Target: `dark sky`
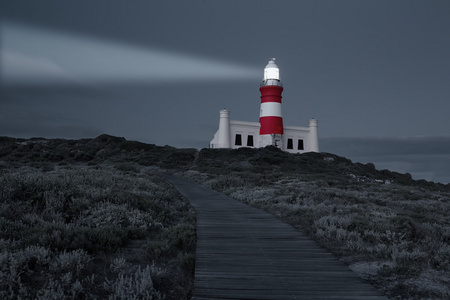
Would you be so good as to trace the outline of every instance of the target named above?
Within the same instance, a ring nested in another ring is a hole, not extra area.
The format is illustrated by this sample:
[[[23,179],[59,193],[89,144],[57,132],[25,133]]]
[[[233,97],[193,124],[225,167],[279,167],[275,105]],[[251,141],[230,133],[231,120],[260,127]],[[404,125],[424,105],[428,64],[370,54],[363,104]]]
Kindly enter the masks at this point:
[[[224,107],[230,110],[232,119],[258,122],[260,101],[258,89],[268,58],[276,57],[284,87],[283,100],[283,116],[285,125],[307,126],[309,118],[319,119],[320,150],[342,155],[355,161],[374,162],[377,167],[412,173],[414,178],[450,183],[450,1],[382,1],[319,1],[147,1],[92,0],[88,1],[2,1],[0,5],[0,88],[0,135],[19,137],[35,136],[72,138],[93,137],[105,133],[150,143],[180,147],[207,147],[218,126],[218,111]]]

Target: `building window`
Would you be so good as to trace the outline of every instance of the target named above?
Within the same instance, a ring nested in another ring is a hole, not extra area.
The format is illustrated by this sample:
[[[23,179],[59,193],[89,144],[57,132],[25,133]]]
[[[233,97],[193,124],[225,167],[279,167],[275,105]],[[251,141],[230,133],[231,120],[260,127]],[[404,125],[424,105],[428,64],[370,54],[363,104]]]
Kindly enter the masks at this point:
[[[300,139],[298,141],[298,150],[304,150],[304,146],[303,141],[304,140]]]
[[[235,145],[240,146],[242,145],[242,138],[241,134],[236,134],[235,139]]]
[[[247,146],[252,147],[254,146],[253,135],[248,135],[247,142]]]
[[[288,137],[287,144],[287,149],[293,149],[293,139],[289,138]]]

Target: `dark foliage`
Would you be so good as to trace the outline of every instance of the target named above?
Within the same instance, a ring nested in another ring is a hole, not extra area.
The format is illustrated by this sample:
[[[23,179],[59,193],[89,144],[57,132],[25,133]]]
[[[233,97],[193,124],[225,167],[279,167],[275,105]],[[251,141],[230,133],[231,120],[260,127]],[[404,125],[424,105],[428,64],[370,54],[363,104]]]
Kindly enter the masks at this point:
[[[124,138],[104,134],[92,139],[69,140],[57,139],[34,138],[29,140],[4,137],[0,137],[0,159],[11,164],[32,163],[44,163],[46,162],[63,164],[78,163],[87,163],[94,164],[116,162],[135,162],[145,166],[156,166],[166,168],[178,168],[185,167],[192,164],[197,154],[197,150],[193,149],[178,149],[168,146],[163,147],[134,141],[128,141]]]
[[[442,225],[442,210],[448,201],[444,193],[450,192],[450,185],[411,179],[411,175],[376,169],[374,164],[354,163],[348,159],[329,153],[288,154],[275,147],[227,149],[178,149],[168,146],[157,146],[103,134],[93,139],[70,140],[37,138],[23,139],[0,137],[0,175],[25,166],[37,169],[41,172],[51,172],[64,166],[87,165],[94,169],[107,165],[124,175],[136,174],[144,166],[180,171],[195,179],[250,204],[268,210],[314,237],[335,253],[356,260],[369,254],[380,260],[394,260],[392,264],[383,265],[370,279],[381,278],[380,288],[386,290],[389,295],[409,298],[418,296],[419,290],[412,291],[403,283],[428,274],[424,270],[432,269],[436,272],[448,272],[450,264],[447,249],[441,245],[450,243],[450,234]],[[118,205],[118,199],[127,199],[126,205],[141,210],[154,212],[154,221],[165,225],[169,230],[145,232],[135,227],[119,228],[112,226],[100,226],[96,228],[43,227],[37,233],[12,218],[30,207],[30,213],[44,212],[41,216],[46,224],[52,221],[45,216],[55,212],[60,213],[61,222],[72,222],[80,211],[90,209],[81,202],[74,203],[71,199],[79,199],[76,188],[69,193],[63,184],[57,187],[61,211],[46,211],[47,187],[41,182],[23,184],[18,181],[14,188],[7,190],[16,205],[4,206],[0,230],[6,239],[18,239],[17,235],[27,236],[27,243],[56,250],[84,249],[87,254],[80,254],[82,258],[96,252],[111,252],[128,247],[137,241],[145,248],[145,257],[171,269],[155,277],[154,286],[158,291],[171,291],[172,295],[166,294],[169,299],[179,299],[183,293],[173,282],[184,282],[184,287],[191,287],[192,273],[194,266],[195,226],[177,222],[177,212],[187,207],[168,209],[161,203],[173,203],[162,194],[163,202],[152,202],[136,194],[132,195],[123,190],[113,190],[115,196],[107,198],[111,204]],[[41,263],[30,260],[30,270],[42,268]],[[154,184],[164,186],[164,181],[152,178]],[[388,280],[395,277],[403,280],[396,284]],[[439,297],[430,292],[423,297]],[[145,234],[152,236],[144,241]]]

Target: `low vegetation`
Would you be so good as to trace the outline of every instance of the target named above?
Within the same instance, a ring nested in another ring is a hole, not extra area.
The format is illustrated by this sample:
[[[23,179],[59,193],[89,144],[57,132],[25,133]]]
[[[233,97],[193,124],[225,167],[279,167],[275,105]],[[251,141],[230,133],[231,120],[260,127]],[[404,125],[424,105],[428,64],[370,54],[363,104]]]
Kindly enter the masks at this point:
[[[0,299],[159,299],[187,299],[192,288],[195,244],[195,216],[190,207],[170,185],[148,171],[140,172],[138,167],[90,166],[65,166],[46,171],[27,166],[3,169],[0,174]]]
[[[338,156],[325,153],[287,154],[275,148],[226,150],[208,149],[180,149],[144,144],[102,134],[95,139],[63,140],[0,138],[0,299],[32,299],[189,299],[193,283],[195,240],[195,214],[187,202],[169,184],[155,174],[162,171],[169,171],[192,179],[246,203],[266,210],[303,231],[332,252],[362,277],[368,280],[392,299],[449,299],[450,293],[450,186],[412,179],[410,175],[376,169],[373,164],[359,164]]]
[[[207,185],[245,203],[268,211],[305,232],[340,258],[362,277],[370,281],[387,295],[395,299],[448,299],[450,294],[450,195],[448,185],[437,185],[422,181],[413,181],[410,176],[386,171],[378,171],[371,165],[352,164],[349,160],[333,155],[312,153],[300,155],[289,155],[275,149],[265,149],[259,150],[241,149],[230,151],[201,150],[196,168],[179,174]],[[235,157],[221,160],[229,156]]]

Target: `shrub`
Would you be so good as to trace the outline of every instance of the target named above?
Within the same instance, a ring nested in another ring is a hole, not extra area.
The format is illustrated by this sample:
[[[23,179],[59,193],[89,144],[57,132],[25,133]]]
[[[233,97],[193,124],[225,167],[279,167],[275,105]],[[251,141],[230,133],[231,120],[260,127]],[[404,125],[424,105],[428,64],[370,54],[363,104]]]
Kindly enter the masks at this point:
[[[133,299],[143,299],[158,300],[163,299],[162,295],[154,289],[151,274],[151,270],[150,266],[146,266],[143,270],[139,265],[136,271],[129,274],[120,273],[117,279],[113,281],[106,280],[104,284],[105,289],[110,292],[108,299],[114,300],[118,299],[122,300]]]
[[[159,299],[166,295],[166,299],[185,299],[193,287],[188,282],[193,279],[193,265],[188,263],[195,246],[195,220],[192,209],[170,185],[157,176],[123,172],[109,166],[83,167],[72,167],[62,166],[49,171],[27,167],[15,169],[3,169],[0,174],[0,299],[28,298],[33,299],[117,298],[130,299]],[[162,256],[145,256],[145,238],[158,239],[166,245]],[[159,284],[169,271],[175,274],[168,279],[171,284]],[[155,261],[166,267],[161,269],[154,266]],[[152,285],[152,277],[159,283],[156,287]],[[146,277],[149,272],[153,272],[150,277]]]
[[[387,171],[377,171],[373,165],[353,164],[348,160],[324,153],[313,153],[293,156],[270,149],[260,149],[246,150],[240,153],[234,150],[225,151],[201,150],[195,169],[185,172],[185,176],[202,183],[246,203],[266,210],[303,230],[344,261],[350,264],[372,264],[380,266],[371,273],[369,278],[389,294],[405,298],[411,297],[411,291],[419,291],[424,298],[445,299],[450,292],[445,286],[450,281],[449,258],[450,231],[447,226],[450,195],[442,185],[426,187],[423,183],[414,183],[408,174],[404,175]],[[419,278],[424,278],[425,274],[432,276],[433,286],[421,284]],[[243,161],[251,162],[247,166]]]

